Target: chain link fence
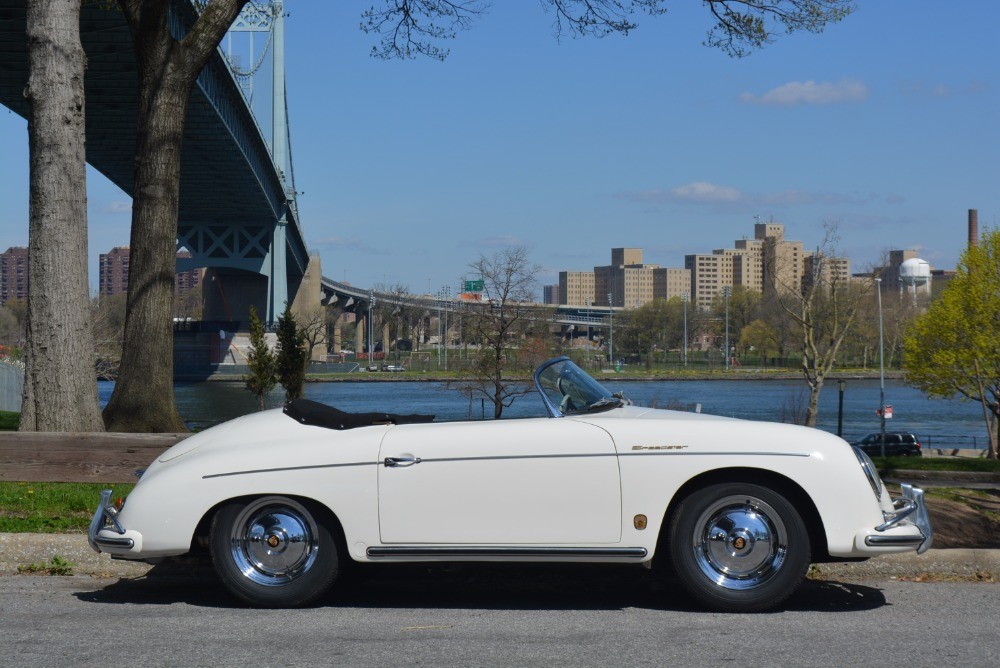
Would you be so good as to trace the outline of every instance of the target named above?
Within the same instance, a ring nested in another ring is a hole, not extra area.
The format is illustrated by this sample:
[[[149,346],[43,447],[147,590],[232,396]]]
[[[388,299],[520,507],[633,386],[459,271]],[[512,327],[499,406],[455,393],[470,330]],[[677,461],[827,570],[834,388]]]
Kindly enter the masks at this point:
[[[23,367],[19,363],[0,360],[0,410],[7,411],[20,412],[21,408],[24,373]]]

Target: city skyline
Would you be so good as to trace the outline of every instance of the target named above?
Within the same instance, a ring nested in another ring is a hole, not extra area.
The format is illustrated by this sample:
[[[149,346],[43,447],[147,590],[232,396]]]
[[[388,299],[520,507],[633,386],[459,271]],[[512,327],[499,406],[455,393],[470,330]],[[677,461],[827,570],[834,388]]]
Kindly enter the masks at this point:
[[[455,284],[479,255],[509,244],[526,245],[544,270],[539,285],[555,283],[558,270],[599,265],[610,247],[644,247],[648,264],[683,268],[685,256],[726,246],[746,233],[755,216],[782,222],[807,249],[821,241],[823,221],[839,221],[840,253],[851,258],[854,272],[875,264],[888,249],[912,249],[937,268],[953,268],[965,244],[966,211],[979,209],[981,231],[1000,225],[998,138],[993,120],[1000,96],[1000,81],[989,52],[992,4],[977,13],[940,13],[940,5],[918,0],[905,13],[884,3],[865,7],[820,35],[788,35],[747,58],[735,61],[700,44],[710,21],[701,6],[678,6],[659,19],[641,18],[639,28],[626,38],[554,40],[551,19],[537,5],[493,6],[471,31],[459,34],[446,61],[381,62],[367,58],[372,39],[357,31],[357,8],[343,3],[288,3],[287,46],[289,101],[300,213],[307,244],[320,252],[326,276],[366,287],[403,282],[415,293]],[[0,248],[27,245],[27,145],[24,119],[0,112],[0,193],[8,205],[0,225]],[[92,169],[88,172],[91,289],[97,288],[99,252],[129,242],[129,199]]]

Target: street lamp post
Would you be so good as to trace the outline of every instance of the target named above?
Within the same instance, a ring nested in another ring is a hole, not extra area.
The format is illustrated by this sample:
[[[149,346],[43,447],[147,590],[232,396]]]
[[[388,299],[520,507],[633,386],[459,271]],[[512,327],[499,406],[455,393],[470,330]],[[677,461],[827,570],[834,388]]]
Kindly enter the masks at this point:
[[[437,367],[440,368],[441,364],[441,323],[442,325],[441,316],[441,297],[442,299],[441,289],[436,293],[438,309],[437,330]]]
[[[884,383],[884,354],[883,319],[881,293],[881,278],[875,278],[876,285],[879,315],[879,350],[880,372],[880,407],[879,411],[880,419],[880,434],[881,456],[886,457],[885,444],[885,406]]]
[[[444,361],[445,369],[448,370],[448,304],[450,300],[451,292],[450,286],[445,287],[444,324],[444,336],[445,340],[444,355]]]
[[[727,285],[722,288],[725,304],[725,370],[728,371],[730,362],[729,355],[730,355],[729,338],[729,310],[728,305],[731,294],[731,287]]]
[[[839,396],[838,419],[837,436],[842,437],[843,419],[843,408],[845,387],[846,383],[844,379],[839,379],[838,382]]]
[[[615,369],[613,351],[613,320],[612,297],[612,293],[608,292],[607,297],[609,308],[609,362],[613,371]]]
[[[373,290],[369,290],[368,315],[368,359],[369,367],[371,367],[373,360],[373,337],[374,331],[372,315],[372,311],[375,305],[375,299]]]
[[[688,340],[687,317],[687,305],[690,299],[690,294],[684,291],[681,295],[681,299],[683,306],[684,321],[683,340],[683,366],[687,368],[688,356]]]
[[[590,314],[590,307],[593,300],[587,299],[587,330],[586,353],[586,361],[589,363],[591,329]]]

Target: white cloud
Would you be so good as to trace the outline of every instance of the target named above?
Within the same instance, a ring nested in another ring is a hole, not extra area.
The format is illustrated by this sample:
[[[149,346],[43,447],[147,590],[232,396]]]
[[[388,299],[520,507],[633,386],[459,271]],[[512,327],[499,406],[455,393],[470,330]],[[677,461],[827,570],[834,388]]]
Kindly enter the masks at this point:
[[[858,206],[874,202],[901,203],[904,199],[895,193],[881,194],[872,192],[862,193],[843,193],[789,189],[780,191],[757,193],[746,192],[734,187],[700,181],[667,189],[658,189],[620,194],[619,197],[635,202],[657,205],[670,203],[677,204],[709,205],[719,209],[756,211],[762,207],[768,208],[820,204]]]
[[[131,213],[132,208],[131,201],[123,201],[119,200],[107,203],[100,207],[99,212],[107,214],[118,214]]]
[[[386,255],[390,252],[385,249],[373,247],[366,242],[355,237],[346,238],[344,237],[327,237],[311,243],[321,246],[327,246],[362,254],[373,255]]]
[[[670,202],[723,204],[731,204],[740,202],[745,198],[745,194],[735,188],[717,185],[706,182],[695,182],[666,190],[652,190],[628,194],[624,196],[634,201],[659,203]]]
[[[863,82],[853,79],[844,79],[839,82],[793,81],[772,89],[761,95],[745,92],[740,95],[741,102],[773,106],[824,105],[865,101],[869,94],[869,89]]]

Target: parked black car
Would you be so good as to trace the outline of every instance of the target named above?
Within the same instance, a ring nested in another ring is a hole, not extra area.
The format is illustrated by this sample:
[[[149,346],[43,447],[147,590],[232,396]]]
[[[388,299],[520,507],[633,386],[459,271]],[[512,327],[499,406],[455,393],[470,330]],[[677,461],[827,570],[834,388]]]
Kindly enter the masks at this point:
[[[885,456],[922,456],[921,446],[914,434],[897,432],[886,432],[885,437]],[[882,456],[881,433],[874,433],[868,435],[861,440],[853,444],[870,456]]]

